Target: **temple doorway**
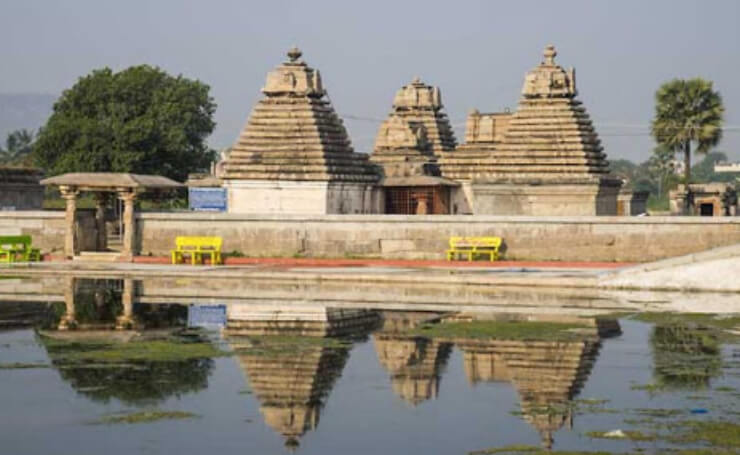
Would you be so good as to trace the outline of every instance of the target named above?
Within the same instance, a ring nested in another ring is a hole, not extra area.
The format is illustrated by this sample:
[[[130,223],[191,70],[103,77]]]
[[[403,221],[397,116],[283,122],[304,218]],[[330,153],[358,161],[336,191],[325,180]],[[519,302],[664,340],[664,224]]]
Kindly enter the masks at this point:
[[[386,188],[385,209],[385,214],[423,215],[426,214],[449,214],[449,188],[442,186],[415,186],[411,187],[392,187]]]

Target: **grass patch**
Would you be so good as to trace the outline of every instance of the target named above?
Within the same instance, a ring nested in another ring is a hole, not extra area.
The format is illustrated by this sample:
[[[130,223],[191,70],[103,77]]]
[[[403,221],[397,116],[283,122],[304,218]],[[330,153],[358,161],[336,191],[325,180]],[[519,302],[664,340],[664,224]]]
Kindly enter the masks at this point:
[[[269,335],[267,336],[251,337],[245,337],[246,344],[242,347],[241,342],[234,350],[234,355],[245,354],[270,356],[283,355],[294,355],[306,352],[314,351],[318,348],[346,349],[350,347],[352,343],[348,340],[342,339],[323,337],[293,336]]]
[[[175,362],[193,359],[217,357],[229,354],[215,347],[209,342],[190,336],[175,336],[165,339],[122,342],[113,342],[105,340],[77,340],[71,341],[58,339],[45,336],[40,336],[50,355],[56,362],[69,363],[89,363],[102,364],[113,363],[117,364],[140,361],[157,362]]]
[[[510,445],[512,446],[496,447],[488,448],[480,450],[473,451],[467,452],[471,455],[482,455],[501,454],[524,453],[537,453],[541,451],[541,448],[533,446],[523,445]]]
[[[610,402],[610,400],[608,399],[596,399],[590,398],[592,399],[579,399],[572,401],[577,405],[586,405],[591,406],[598,405],[602,405]]]
[[[129,424],[148,423],[165,420],[179,420],[199,417],[198,415],[188,412],[178,411],[147,410],[149,411],[143,411],[125,414],[117,414],[105,416],[96,423],[105,424]]]
[[[578,331],[589,327],[584,324],[524,321],[472,321],[470,322],[446,322],[435,324],[424,324],[418,328],[412,329],[409,333],[413,335],[433,338],[495,339],[533,341],[573,341],[583,339],[583,334]]]
[[[0,370],[28,369],[49,368],[50,366],[49,364],[41,363],[21,363],[15,362],[17,363],[0,363]]]
[[[523,454],[534,455],[613,455],[613,453],[600,451],[596,452],[586,451],[556,451],[546,450],[538,447],[522,445],[510,445],[512,446],[495,447],[472,451],[468,452],[468,455],[488,455],[492,454],[511,455]]]
[[[659,438],[654,434],[650,434],[635,430],[624,430],[618,435],[608,431],[590,431],[584,434],[589,437],[600,439],[624,440],[637,441],[653,441]]]
[[[721,387],[716,387],[715,386],[714,391],[721,392],[735,392],[738,390],[734,388],[726,386],[719,386]]]
[[[631,390],[641,390],[646,391],[650,393],[656,393],[662,391],[665,387],[660,384],[651,383],[649,384],[635,384],[630,387]]]
[[[713,447],[722,448],[731,448],[735,449],[740,448],[740,424],[726,421],[690,421],[679,424],[687,430],[685,433],[669,438],[672,442],[690,443],[701,442],[707,443]]]
[[[665,418],[674,417],[685,414],[685,410],[675,409],[660,409],[644,408],[636,409],[635,412],[636,414],[649,417],[660,418]]]
[[[636,314],[630,319],[660,325],[673,325],[678,324],[707,329],[709,333],[719,338],[719,341],[736,341],[740,340],[740,336],[729,331],[735,329],[740,329],[740,315],[719,315],[711,313],[669,313],[645,312]]]

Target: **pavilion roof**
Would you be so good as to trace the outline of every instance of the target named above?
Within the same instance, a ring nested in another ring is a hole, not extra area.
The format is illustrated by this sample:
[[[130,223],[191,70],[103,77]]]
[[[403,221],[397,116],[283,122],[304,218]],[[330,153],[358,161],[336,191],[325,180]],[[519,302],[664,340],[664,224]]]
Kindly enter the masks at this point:
[[[153,189],[172,189],[182,187],[185,185],[165,177],[157,175],[144,175],[125,173],[118,173],[98,172],[96,173],[69,173],[56,176],[41,180],[40,184],[47,185],[66,186],[75,187],[85,190],[96,191],[114,190],[121,188],[126,188],[138,190]]]

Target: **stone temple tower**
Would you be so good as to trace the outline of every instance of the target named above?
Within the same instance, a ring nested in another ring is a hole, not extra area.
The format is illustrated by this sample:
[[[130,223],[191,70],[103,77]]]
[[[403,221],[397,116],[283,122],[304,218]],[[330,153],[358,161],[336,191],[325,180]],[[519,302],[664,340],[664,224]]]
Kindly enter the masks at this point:
[[[617,197],[622,181],[609,174],[609,166],[600,141],[586,110],[577,98],[575,69],[565,70],[555,62],[556,50],[551,44],[545,48],[543,61],[526,75],[518,108],[513,114],[481,114],[474,110],[468,121],[468,128],[478,128],[465,134],[469,142],[459,152],[440,163],[443,176],[463,180],[472,188],[473,214],[528,215],[616,215]],[[484,120],[492,124],[490,137],[485,137],[478,130]]]
[[[380,178],[378,170],[363,154],[355,153],[343,123],[334,110],[324,89],[319,71],[309,67],[301,58],[302,52],[294,47],[287,53],[288,60],[269,73],[263,91],[264,96],[254,108],[242,132],[225,162],[220,176],[228,190],[229,211],[239,213],[292,213],[315,214],[344,213],[371,213],[379,211],[373,186]]]
[[[384,193],[385,213],[396,214],[445,214],[453,212],[451,204],[452,195],[460,183],[441,178],[437,162],[438,157],[445,153],[453,151],[456,145],[454,134],[442,104],[440,88],[425,84],[417,77],[398,90],[393,101],[392,109],[386,120],[380,126],[370,160],[382,167],[383,178],[381,183]]]

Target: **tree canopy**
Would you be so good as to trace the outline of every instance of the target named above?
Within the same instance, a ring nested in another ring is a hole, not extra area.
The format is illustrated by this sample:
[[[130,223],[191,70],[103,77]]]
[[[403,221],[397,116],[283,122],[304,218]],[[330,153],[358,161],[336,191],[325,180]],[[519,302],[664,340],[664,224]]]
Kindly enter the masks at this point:
[[[685,164],[685,182],[689,184],[691,175],[691,160],[692,144],[699,153],[706,153],[721,140],[724,109],[721,96],[718,92],[713,90],[712,82],[697,78],[687,80],[675,79],[662,85],[656,93],[655,117],[652,122],[652,133],[658,144],[666,147],[674,151],[683,153]]]
[[[179,76],[174,77],[155,67],[140,64],[116,73],[108,68],[96,70],[80,79],[73,87],[65,91],[54,105],[53,112],[46,124],[40,131],[33,150],[35,162],[51,175],[68,172],[127,172],[147,174],[159,174],[178,180],[184,180],[189,172],[205,170],[214,156],[204,141],[216,126],[212,118],[215,108],[208,85]]]
[[[0,164],[12,166],[27,166],[31,164],[31,153],[34,140],[34,134],[33,130],[21,129],[8,133],[4,147],[0,145]]]

